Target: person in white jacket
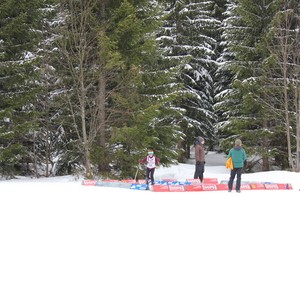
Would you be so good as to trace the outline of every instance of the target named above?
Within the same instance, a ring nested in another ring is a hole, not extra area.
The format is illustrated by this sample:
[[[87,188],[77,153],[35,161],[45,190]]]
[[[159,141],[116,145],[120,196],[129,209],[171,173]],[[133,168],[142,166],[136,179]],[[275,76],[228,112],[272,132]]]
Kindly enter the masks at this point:
[[[156,166],[160,164],[160,159],[154,155],[154,151],[152,148],[148,148],[147,150],[147,154],[149,154],[144,158],[139,160],[139,163],[142,164],[146,164],[146,182],[147,186],[149,184],[149,180],[151,180],[151,184],[154,185],[154,174]]]

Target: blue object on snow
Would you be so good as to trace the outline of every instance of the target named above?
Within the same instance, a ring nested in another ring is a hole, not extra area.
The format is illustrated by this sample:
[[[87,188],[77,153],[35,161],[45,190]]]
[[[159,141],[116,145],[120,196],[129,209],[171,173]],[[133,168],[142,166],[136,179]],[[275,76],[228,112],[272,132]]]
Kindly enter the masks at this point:
[[[132,185],[131,183],[130,189],[137,190],[146,190],[148,189],[148,185],[146,184],[137,184],[133,183]]]

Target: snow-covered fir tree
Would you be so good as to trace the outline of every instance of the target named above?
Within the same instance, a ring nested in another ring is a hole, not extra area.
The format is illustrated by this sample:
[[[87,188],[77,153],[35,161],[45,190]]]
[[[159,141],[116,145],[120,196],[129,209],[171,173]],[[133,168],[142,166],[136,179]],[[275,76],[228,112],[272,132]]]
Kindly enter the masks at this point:
[[[230,1],[224,22],[224,34],[226,41],[227,48],[225,50],[230,61],[224,62],[229,69],[233,74],[232,87],[231,91],[227,92],[223,98],[224,118],[222,123],[220,123],[220,132],[225,138],[222,145],[224,150],[228,151],[234,138],[240,136],[247,147],[249,154],[256,154],[259,159],[253,163],[257,162],[262,165],[262,170],[269,170],[269,165],[270,157],[274,157],[272,142],[280,136],[280,130],[277,123],[274,119],[274,113],[263,100],[264,96],[264,87],[263,83],[265,74],[263,68],[264,61],[268,58],[269,54],[266,46],[263,42],[271,23],[277,8],[276,4],[273,0],[255,1],[241,0],[243,1]]]
[[[0,149],[0,174],[7,176],[13,176],[17,174],[27,174],[27,168],[32,162],[32,155],[34,140],[33,132],[38,129],[38,119],[40,112],[34,109],[37,99],[38,92],[40,87],[37,83],[38,77],[36,70],[38,45],[41,37],[40,27],[41,25],[41,7],[45,4],[40,0],[21,0],[17,2],[12,0],[3,0],[0,4]]]
[[[214,142],[214,123],[216,119],[213,109],[214,88],[213,75],[215,68],[215,63],[214,59],[216,46],[215,33],[218,27],[218,22],[213,16],[214,1],[207,1],[196,0],[192,1],[167,1],[165,12],[166,14],[165,21],[160,34],[161,47],[164,51],[165,57],[177,67],[177,75],[174,79],[174,84],[180,85],[180,89],[176,103],[177,107],[182,110],[182,117],[177,121],[185,135],[185,139],[183,146],[187,152],[191,144],[193,144],[195,137],[200,135],[205,137],[209,141]]]

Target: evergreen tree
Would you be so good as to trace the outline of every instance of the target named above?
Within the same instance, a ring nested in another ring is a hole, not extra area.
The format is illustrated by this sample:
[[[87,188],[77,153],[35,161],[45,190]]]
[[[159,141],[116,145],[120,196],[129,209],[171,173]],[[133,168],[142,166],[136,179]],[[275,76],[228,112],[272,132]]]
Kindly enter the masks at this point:
[[[113,159],[115,168],[122,170],[122,177],[134,174],[138,159],[144,154],[147,147],[151,146],[162,159],[162,163],[167,164],[176,159],[176,146],[180,136],[173,121],[174,111],[172,104],[175,92],[170,89],[170,70],[166,73],[160,68],[161,57],[157,51],[157,46],[155,40],[160,11],[160,7],[154,2],[147,5],[141,1],[136,1],[136,6],[125,0],[114,12],[113,16],[109,21],[110,25],[107,30],[108,35],[122,64],[119,68],[115,77],[116,81],[110,81],[110,89],[114,91],[110,95],[107,110],[112,120],[108,124],[111,129],[111,151],[114,155]]]
[[[39,87],[36,83],[37,75],[35,71],[35,66],[37,62],[37,46],[41,36],[39,29],[41,22],[41,13],[40,8],[43,1],[35,0],[3,0],[0,4],[0,102],[0,145],[1,149],[0,154],[0,171],[2,175],[11,176],[18,174],[25,174],[26,170],[26,166],[32,163],[30,151],[32,149],[33,139],[32,132],[38,129],[37,118],[37,112],[33,110],[35,104]]]
[[[78,153],[73,145],[71,136],[67,135],[69,125],[65,122],[68,112],[64,104],[61,100],[61,95],[63,91],[60,84],[63,80],[59,77],[61,73],[60,70],[61,65],[59,62],[61,58],[60,54],[57,50],[57,42],[59,35],[60,27],[64,19],[60,13],[59,8],[59,0],[47,0],[42,10],[43,21],[41,27],[42,39],[39,45],[39,62],[37,69],[39,76],[38,82],[41,87],[35,107],[35,111],[41,112],[38,119],[40,129],[34,132],[34,147],[32,153],[32,159],[34,162],[32,169],[36,176],[47,176],[63,175],[75,172],[78,167],[76,160]]]
[[[216,33],[216,37],[217,43],[215,60],[217,65],[216,71],[214,75],[214,110],[217,116],[217,123],[215,129],[218,141],[218,144],[222,140],[224,132],[218,128],[222,128],[223,122],[226,122],[228,118],[226,112],[228,110],[227,106],[230,106],[230,98],[225,96],[232,91],[232,87],[233,73],[230,69],[230,64],[234,56],[231,51],[228,47],[227,36],[228,32],[225,33],[224,29],[226,26],[227,19],[226,18],[227,13],[229,13],[228,4],[229,1],[216,1],[214,10],[214,14],[216,18],[220,21],[220,26]]]
[[[213,12],[213,1],[206,1],[195,0],[193,1],[169,1],[166,10],[165,24],[162,29],[160,40],[165,57],[178,68],[177,75],[174,79],[174,85],[180,86],[179,95],[176,104],[182,115],[177,121],[180,126],[185,138],[183,145],[188,157],[190,145],[194,142],[195,136],[203,135],[207,140],[214,141],[214,122],[216,118],[213,109],[213,102],[214,84],[212,76],[215,68],[214,59],[216,43],[214,37],[214,32],[218,25],[217,20],[212,16]]]
[[[262,170],[269,170],[269,158],[275,156],[271,149],[271,143],[274,137],[278,136],[277,124],[274,121],[272,112],[263,100],[263,92],[264,88],[262,84],[264,78],[263,63],[268,56],[268,50],[262,41],[266,34],[277,8],[276,4],[273,0],[257,1],[241,0],[235,5],[233,2],[228,9],[228,17],[225,21],[226,26],[224,30],[227,38],[228,47],[233,55],[233,59],[229,65],[230,70],[234,73],[232,91],[225,96],[226,106],[225,114],[226,119],[221,128],[222,135],[229,137],[223,141],[223,149],[227,152],[231,146],[230,142],[236,137],[241,137],[247,147],[249,154],[256,154],[262,158]]]

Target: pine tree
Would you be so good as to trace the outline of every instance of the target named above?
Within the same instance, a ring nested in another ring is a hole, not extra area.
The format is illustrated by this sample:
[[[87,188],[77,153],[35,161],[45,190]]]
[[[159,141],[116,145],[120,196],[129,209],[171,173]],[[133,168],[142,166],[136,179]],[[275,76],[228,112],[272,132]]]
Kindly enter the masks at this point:
[[[193,1],[170,1],[170,3],[166,8],[166,20],[161,33],[161,46],[165,53],[165,57],[177,67],[177,75],[174,79],[174,84],[180,87],[176,105],[183,116],[176,120],[185,136],[183,145],[188,157],[189,147],[193,143],[196,136],[202,135],[208,140],[214,141],[214,121],[216,117],[213,110],[213,98],[214,88],[213,75],[215,67],[214,61],[215,39],[213,38],[214,32],[218,25],[218,21],[212,16],[213,12],[213,1],[206,1],[195,0]]]
[[[154,148],[157,155],[162,156],[162,163],[167,164],[176,159],[176,147],[179,136],[176,126],[172,123],[174,112],[172,104],[175,92],[170,89],[170,71],[166,72],[160,68],[161,57],[157,50],[155,38],[159,20],[160,8],[156,3],[145,4],[140,1],[137,6],[125,1],[114,12],[113,16],[109,21],[110,26],[106,31],[115,48],[121,63],[114,81],[110,81],[110,87],[114,92],[110,94],[107,110],[112,120],[108,123],[111,130],[110,146],[115,168],[122,170],[122,176],[129,176],[133,174],[139,158],[145,153],[145,149],[150,146]]]
[[[233,57],[232,51],[228,48],[227,37],[228,32],[224,35],[224,28],[226,28],[226,15],[228,12],[228,1],[216,1],[214,9],[214,16],[219,20],[220,24],[216,33],[216,37],[217,43],[215,60],[217,65],[216,71],[214,75],[214,110],[217,116],[217,123],[215,129],[217,136],[218,142],[219,144],[223,137],[222,129],[220,132],[218,128],[222,128],[223,123],[227,121],[226,107],[230,105],[229,98],[225,96],[232,90],[233,73],[229,67]]]
[[[38,127],[36,113],[33,108],[35,104],[39,87],[36,83],[37,75],[35,71],[35,66],[37,62],[37,46],[41,35],[39,30],[41,18],[40,9],[41,1],[37,0],[22,0],[18,1],[10,0],[3,0],[0,4],[0,94],[0,145],[1,149],[0,154],[0,171],[2,175],[9,176],[13,176],[17,174],[25,174],[27,165],[32,164],[30,150],[33,143],[32,134]]]
[[[276,128],[276,122],[273,121],[273,114],[263,100],[264,88],[262,83],[264,79],[263,62],[268,56],[268,52],[266,47],[262,42],[266,34],[277,8],[274,1],[255,1],[241,0],[234,4],[230,5],[228,9],[228,17],[225,21],[226,26],[224,30],[227,38],[228,49],[228,53],[232,53],[233,58],[229,65],[229,69],[234,75],[232,89],[225,97],[226,108],[224,113],[226,118],[220,130],[228,139],[224,139],[223,144],[223,148],[226,152],[231,146],[231,141],[237,137],[241,137],[247,148],[249,154],[257,154],[258,157],[262,157],[262,170],[269,170],[269,158],[274,156],[271,150],[271,144],[273,137],[279,134]]]
[[[57,48],[57,41],[59,36],[59,32],[63,19],[59,9],[59,0],[47,0],[44,6],[41,10],[43,20],[41,28],[42,38],[39,47],[39,63],[36,67],[39,74],[38,82],[41,87],[34,110],[40,112],[38,120],[39,124],[39,130],[35,131],[33,139],[34,141],[32,152],[32,171],[35,176],[47,176],[64,175],[75,172],[78,167],[76,160],[78,153],[72,142],[72,137],[67,135],[69,125],[65,122],[68,112],[63,102],[61,102],[61,94],[63,94],[60,84],[62,81],[60,77],[60,69],[61,65],[59,62],[61,58],[60,54]]]

